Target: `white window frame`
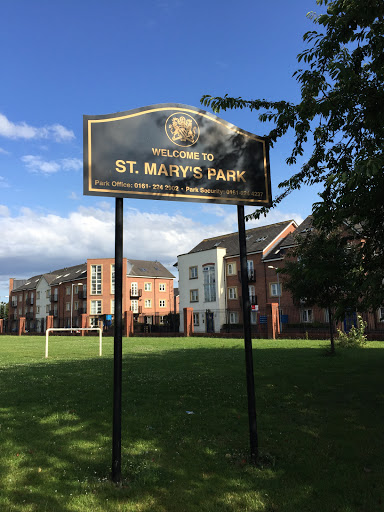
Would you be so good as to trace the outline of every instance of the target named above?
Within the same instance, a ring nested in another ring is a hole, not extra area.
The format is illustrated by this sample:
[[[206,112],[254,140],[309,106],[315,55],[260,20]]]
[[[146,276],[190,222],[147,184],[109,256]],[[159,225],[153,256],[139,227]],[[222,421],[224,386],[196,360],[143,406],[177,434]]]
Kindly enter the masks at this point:
[[[102,314],[102,301],[99,299],[95,300],[91,300],[90,303],[91,308],[90,309],[90,314],[93,315],[97,315]]]
[[[313,321],[313,310],[312,308],[308,308],[306,309],[302,309],[301,312],[301,318],[303,323],[312,323]]]
[[[115,264],[111,264],[110,267],[110,280],[111,278],[110,285],[110,292],[113,296],[115,293]]]
[[[199,326],[200,324],[200,317],[199,313],[195,313],[194,311],[193,316],[193,325],[195,326]]]
[[[153,291],[152,290],[152,283],[150,282],[145,282],[144,285],[144,291],[149,292]]]
[[[275,283],[270,283],[270,296],[273,297],[281,297],[281,293],[282,291],[281,287],[281,283],[273,282]]]
[[[150,299],[145,299],[145,308],[152,308],[152,300]]]
[[[230,311],[229,314],[229,323],[232,324],[238,324],[239,322],[239,316],[237,311]]]
[[[67,312],[70,311],[71,307],[70,308],[71,304],[70,302],[66,302],[65,307]]]
[[[161,292],[165,292],[166,290],[166,284],[164,283],[159,283],[159,291]]]
[[[131,295],[134,296],[138,296],[138,282],[132,282],[131,285]]]
[[[238,298],[237,289],[237,287],[228,287],[227,290],[227,295],[229,300],[234,300]]]
[[[189,267],[189,279],[197,279],[198,277],[198,266],[193,266]]]
[[[95,265],[91,265],[91,295],[101,295],[102,293],[102,265],[93,264]]]
[[[199,302],[199,290],[197,289],[193,289],[191,290],[190,291],[190,300],[191,304],[193,301],[194,303]]]
[[[237,270],[236,267],[236,262],[231,262],[227,263],[227,275],[230,276],[236,275]]]
[[[137,314],[139,311],[139,301],[136,299],[132,299],[131,302],[131,310],[132,312]]]
[[[166,300],[164,299],[160,299],[159,302],[159,307],[161,308],[165,308],[166,306]]]
[[[66,295],[71,295],[71,286],[66,286]]]
[[[204,302],[216,302],[216,280],[215,265],[213,264],[203,265],[204,287]]]

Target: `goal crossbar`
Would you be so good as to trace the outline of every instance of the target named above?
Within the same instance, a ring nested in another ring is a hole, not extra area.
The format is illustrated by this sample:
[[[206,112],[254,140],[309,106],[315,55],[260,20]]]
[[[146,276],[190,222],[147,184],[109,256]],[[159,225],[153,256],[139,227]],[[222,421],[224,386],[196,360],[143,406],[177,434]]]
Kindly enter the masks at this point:
[[[99,356],[102,356],[102,329],[100,328],[77,328],[71,327],[73,328],[48,328],[46,331],[46,335],[45,354],[45,358],[48,358],[48,343],[49,333],[55,331],[72,331],[70,332],[77,331],[98,331],[99,333]]]

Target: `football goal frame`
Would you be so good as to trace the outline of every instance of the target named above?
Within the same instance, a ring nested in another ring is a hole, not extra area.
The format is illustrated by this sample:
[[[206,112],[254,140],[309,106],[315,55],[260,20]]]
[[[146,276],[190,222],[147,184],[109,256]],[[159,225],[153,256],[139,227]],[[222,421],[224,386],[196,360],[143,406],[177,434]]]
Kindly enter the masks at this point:
[[[98,327],[98,328],[94,327],[84,328],[77,328],[71,327],[73,328],[48,328],[46,331],[45,353],[45,357],[47,360],[48,356],[48,352],[49,336],[50,332],[57,331],[69,331],[73,332],[74,330],[77,331],[98,331],[99,333],[99,356],[102,356],[102,329]]]

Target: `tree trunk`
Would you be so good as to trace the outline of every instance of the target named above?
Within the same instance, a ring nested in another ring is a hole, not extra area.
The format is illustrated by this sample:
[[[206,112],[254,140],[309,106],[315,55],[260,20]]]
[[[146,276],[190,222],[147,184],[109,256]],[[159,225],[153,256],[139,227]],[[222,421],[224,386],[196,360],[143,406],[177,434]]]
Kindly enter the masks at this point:
[[[331,353],[334,354],[335,352],[334,335],[333,324],[333,320],[332,311],[331,307],[328,307],[329,319],[330,336],[331,348]]]

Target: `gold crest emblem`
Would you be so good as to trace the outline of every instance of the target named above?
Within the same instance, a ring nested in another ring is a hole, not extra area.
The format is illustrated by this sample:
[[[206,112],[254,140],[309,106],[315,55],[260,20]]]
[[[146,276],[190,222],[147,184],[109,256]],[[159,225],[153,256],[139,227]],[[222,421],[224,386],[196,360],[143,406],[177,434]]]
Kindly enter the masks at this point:
[[[165,130],[168,137],[171,141],[178,146],[187,147],[194,145],[198,140],[200,133],[199,127],[195,119],[187,113],[179,112],[169,116],[165,124]]]

